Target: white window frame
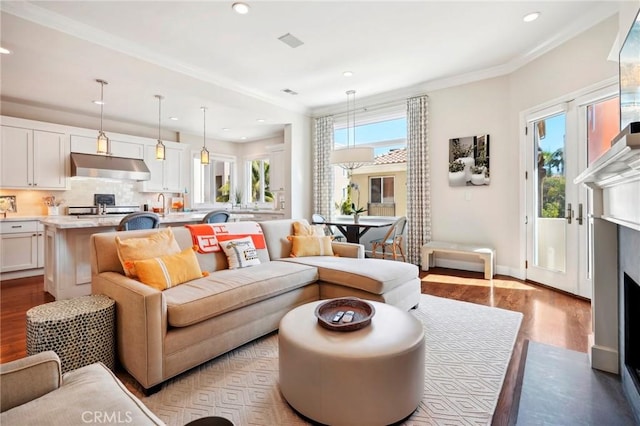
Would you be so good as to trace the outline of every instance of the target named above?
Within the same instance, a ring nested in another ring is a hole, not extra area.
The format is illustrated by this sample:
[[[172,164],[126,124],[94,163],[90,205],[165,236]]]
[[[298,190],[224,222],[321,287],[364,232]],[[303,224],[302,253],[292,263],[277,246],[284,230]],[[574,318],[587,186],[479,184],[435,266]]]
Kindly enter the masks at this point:
[[[200,164],[200,151],[192,151],[190,159],[191,163],[191,184],[192,192],[191,197],[192,208],[227,208],[233,200],[233,195],[237,186],[237,158],[234,156],[215,154],[210,155],[210,165],[204,165]],[[216,185],[212,185],[213,179],[212,172],[215,162],[229,162],[231,167],[230,176],[230,201],[226,202],[220,202],[216,201],[218,195]],[[203,200],[200,199],[201,194],[195,195],[201,190],[203,194]],[[204,188],[200,189],[200,185],[199,181],[203,182]]]
[[[372,182],[371,184],[372,179],[381,179],[381,187],[380,185],[381,192],[380,197],[381,201],[376,204],[390,204],[395,203],[395,192],[396,194],[395,185],[395,176],[391,175],[383,175],[379,176],[369,176],[369,202],[373,203],[372,198],[372,191],[373,187]],[[384,193],[384,179],[392,179],[393,181],[394,194],[393,195],[393,201],[389,202],[384,201],[385,196]]]
[[[243,194],[243,200],[248,204],[252,204],[253,207],[264,208],[269,208],[273,205],[273,201],[267,201],[265,198],[266,183],[264,173],[264,164],[265,162],[270,164],[270,158],[268,154],[261,154],[246,158],[244,170],[245,178],[245,182]],[[251,200],[252,189],[252,163],[255,161],[261,161],[260,182],[260,187],[258,195],[258,200]]]

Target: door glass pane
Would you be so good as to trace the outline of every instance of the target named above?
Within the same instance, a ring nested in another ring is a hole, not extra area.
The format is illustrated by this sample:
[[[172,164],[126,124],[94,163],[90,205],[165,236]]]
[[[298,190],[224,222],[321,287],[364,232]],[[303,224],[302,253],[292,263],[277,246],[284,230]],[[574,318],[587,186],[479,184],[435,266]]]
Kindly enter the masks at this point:
[[[534,144],[537,148],[537,163],[533,166],[537,173],[536,186],[536,199],[537,215],[535,223],[534,260],[536,266],[547,269],[565,272],[566,268],[566,230],[565,207],[565,171],[564,164],[565,142],[565,114],[560,114],[534,122]]]
[[[379,203],[382,201],[382,197],[381,190],[382,192],[381,183],[381,178],[371,178],[370,181],[370,202],[373,203]]]
[[[615,97],[607,100],[592,104],[587,106],[587,159],[589,166],[611,146],[611,140],[618,134],[619,130],[620,111],[619,106],[619,98]]]
[[[383,179],[383,202],[386,203],[393,203],[394,201],[394,177],[386,177],[384,178]]]

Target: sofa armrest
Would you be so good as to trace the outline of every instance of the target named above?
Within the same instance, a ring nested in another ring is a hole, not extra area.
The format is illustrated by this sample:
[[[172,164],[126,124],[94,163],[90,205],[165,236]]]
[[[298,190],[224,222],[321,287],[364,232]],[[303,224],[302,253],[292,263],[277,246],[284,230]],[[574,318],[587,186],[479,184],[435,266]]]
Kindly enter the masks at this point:
[[[60,387],[62,381],[60,359],[54,351],[46,351],[31,356],[13,361],[0,365],[0,413],[38,398]]]
[[[167,313],[166,302],[162,292],[133,279],[116,272],[105,272],[92,276],[92,293],[105,295],[116,301],[116,332],[118,356],[122,364],[135,379],[147,389],[163,381],[163,344],[167,329]]]
[[[364,245],[360,244],[332,241],[332,249],[335,254],[342,257],[357,258],[365,258],[365,250]]]

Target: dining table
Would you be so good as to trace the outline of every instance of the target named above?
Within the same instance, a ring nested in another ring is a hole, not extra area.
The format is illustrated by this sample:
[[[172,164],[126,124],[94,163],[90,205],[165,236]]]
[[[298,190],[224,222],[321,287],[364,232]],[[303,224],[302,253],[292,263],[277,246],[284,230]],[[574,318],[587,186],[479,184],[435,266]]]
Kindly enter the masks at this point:
[[[353,217],[340,217],[326,220],[322,223],[329,226],[335,226],[346,238],[347,242],[354,243],[359,243],[361,238],[372,228],[381,228],[390,226],[394,224],[397,219],[392,217],[386,218],[382,217],[368,218],[365,216],[358,218],[360,219],[356,222]],[[319,224],[322,222],[314,222],[314,224]]]

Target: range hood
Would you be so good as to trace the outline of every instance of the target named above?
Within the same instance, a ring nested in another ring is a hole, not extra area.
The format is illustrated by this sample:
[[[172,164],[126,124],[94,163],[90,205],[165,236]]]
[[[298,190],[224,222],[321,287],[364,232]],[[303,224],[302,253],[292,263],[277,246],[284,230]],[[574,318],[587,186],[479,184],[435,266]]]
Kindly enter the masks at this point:
[[[71,176],[118,179],[125,180],[134,180],[139,181],[150,180],[150,171],[142,159],[137,159],[109,156],[78,153],[71,153]]]

